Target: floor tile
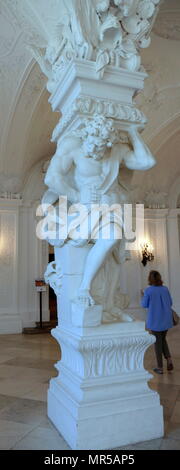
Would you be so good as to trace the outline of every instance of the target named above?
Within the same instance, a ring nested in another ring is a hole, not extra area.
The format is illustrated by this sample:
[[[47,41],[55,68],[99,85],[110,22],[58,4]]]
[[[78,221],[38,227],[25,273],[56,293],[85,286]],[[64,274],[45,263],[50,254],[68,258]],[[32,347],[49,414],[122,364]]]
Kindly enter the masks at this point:
[[[59,435],[53,430],[45,428],[38,427],[33,431],[31,432],[25,437],[15,445],[13,447],[14,450],[70,450],[69,446],[68,445],[60,435]]]
[[[178,423],[174,423],[170,421],[167,424],[167,426],[165,436],[167,438],[180,440],[180,424]]]
[[[11,397],[6,395],[0,395],[0,412],[6,408],[10,406],[14,403],[16,399],[15,397]]]
[[[22,398],[30,399],[35,400],[40,400],[46,402],[47,402],[47,396],[49,385],[48,381],[47,383],[43,383],[36,386],[32,390],[25,394],[24,395]]]
[[[177,401],[175,404],[172,415],[170,421],[171,421],[175,423],[179,423],[180,426],[180,401]]]
[[[5,362],[6,366],[12,366],[17,367],[22,366],[28,368],[38,369],[42,370],[43,369],[48,370],[52,370],[54,366],[54,360],[52,359],[46,359],[38,357],[35,358],[35,359],[24,357],[15,357],[17,358],[8,360]]]
[[[38,384],[38,382],[35,378],[34,380],[30,379],[31,380],[26,379],[20,380],[20,379],[15,381],[14,377],[10,379],[6,378],[8,379],[0,380],[0,394],[15,397],[22,397],[29,392],[31,392]],[[45,382],[43,381],[39,382],[39,384]]]
[[[32,427],[33,426],[20,423],[13,422],[0,419],[0,450],[7,450],[11,449],[13,445],[14,445],[21,439],[32,431]]]
[[[162,442],[162,441],[161,437],[160,439],[155,439],[148,441],[146,441],[139,443],[127,446],[121,447],[123,448],[117,448],[120,450],[159,450],[160,447]]]
[[[31,450],[35,449],[60,450],[69,448],[47,417],[47,408],[46,401],[50,377],[58,375],[54,365],[60,358],[60,351],[57,342],[49,335],[2,335],[0,341],[0,449],[10,449]],[[164,408],[165,424],[165,437],[124,447],[122,450],[149,449],[155,450],[162,449],[180,450],[180,362],[179,339],[180,327],[171,330],[168,334],[168,341],[172,354],[175,370],[170,374],[164,369],[164,376],[154,376],[149,382],[149,387],[159,393],[161,402]],[[145,354],[145,367],[152,375],[152,369],[155,365],[154,347],[152,345]],[[164,368],[166,365],[166,361],[164,361]]]
[[[160,450],[180,450],[180,441],[168,438],[164,438],[166,439],[163,439],[160,447]]]
[[[39,424],[42,420],[45,415],[46,417],[46,404],[41,401],[26,399],[20,399],[18,398],[15,402],[8,407],[1,411],[0,412],[0,419],[13,422],[34,425],[34,426]]]

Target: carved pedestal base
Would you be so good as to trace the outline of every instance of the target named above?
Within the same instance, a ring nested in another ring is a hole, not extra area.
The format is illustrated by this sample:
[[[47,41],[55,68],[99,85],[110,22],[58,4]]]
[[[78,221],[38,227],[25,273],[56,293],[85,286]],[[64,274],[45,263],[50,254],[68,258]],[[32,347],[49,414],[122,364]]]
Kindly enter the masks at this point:
[[[82,305],[76,305],[78,304],[72,302],[71,308],[72,312],[72,322],[73,326],[82,327],[92,327],[99,326],[101,323],[103,307],[100,305],[95,305],[91,307],[85,307]]]
[[[144,370],[143,361],[145,351],[154,340],[144,329],[144,322],[134,322],[130,323],[119,323],[100,326],[96,328],[70,328],[58,327],[53,331],[53,335],[61,346],[62,354],[62,360],[57,364],[57,368],[60,373],[58,377],[51,380],[48,395],[48,416],[72,449],[88,450],[109,449],[161,437],[163,433],[163,415],[159,400],[159,395],[148,387],[147,381],[151,378],[151,374]]]

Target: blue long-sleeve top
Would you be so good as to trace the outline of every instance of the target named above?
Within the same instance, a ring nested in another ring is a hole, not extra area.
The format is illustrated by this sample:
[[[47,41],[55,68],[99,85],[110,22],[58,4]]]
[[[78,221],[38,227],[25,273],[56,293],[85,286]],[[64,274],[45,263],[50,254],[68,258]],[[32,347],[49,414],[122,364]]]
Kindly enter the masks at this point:
[[[173,326],[172,311],[172,299],[168,289],[166,286],[150,286],[145,289],[143,298],[141,300],[141,306],[148,309],[146,324],[147,328],[153,331],[163,331],[167,330]]]

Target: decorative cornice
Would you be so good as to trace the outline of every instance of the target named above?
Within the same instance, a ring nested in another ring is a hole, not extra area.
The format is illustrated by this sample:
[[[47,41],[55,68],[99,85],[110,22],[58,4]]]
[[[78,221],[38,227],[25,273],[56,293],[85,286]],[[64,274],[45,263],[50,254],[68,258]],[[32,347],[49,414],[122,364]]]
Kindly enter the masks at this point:
[[[137,72],[137,71],[132,72],[124,69],[110,66],[107,66],[103,80],[99,80],[96,74],[94,62],[76,59],[68,63],[61,76],[52,89],[48,89],[52,93],[49,101],[52,107],[53,111],[63,108],[65,99],[71,95],[71,91],[73,87],[79,88],[77,95],[79,95],[83,85],[83,94],[88,95],[89,84],[89,80],[91,80],[91,93],[93,84],[94,96],[101,96],[101,90],[110,85],[108,98],[112,99],[111,90],[116,88],[116,94],[113,99],[117,99],[117,93],[123,92],[123,96],[125,93],[132,98],[135,92],[144,89],[144,81],[147,75],[144,71]],[[73,102],[76,97],[73,92]],[[107,89],[106,91],[106,98],[107,96]]]
[[[0,199],[11,200],[21,200],[22,198],[21,194],[17,193],[4,192],[0,192]]]
[[[147,208],[144,212],[145,216],[145,219],[151,220],[164,219],[169,215],[169,209],[167,208],[163,209],[152,209]]]
[[[159,191],[153,188],[150,188],[146,194],[145,199],[145,207],[151,209],[165,209],[167,206],[167,199],[168,193],[161,191]]]
[[[145,125],[147,120],[143,112],[142,112],[133,106],[121,104],[111,100],[105,100],[95,99],[88,97],[81,97],[75,100],[73,104],[63,117],[62,117],[54,130],[52,137],[52,142],[57,141],[60,135],[64,132],[67,127],[73,120],[76,116],[77,112],[82,114],[82,117],[91,117],[98,114],[117,120]]]

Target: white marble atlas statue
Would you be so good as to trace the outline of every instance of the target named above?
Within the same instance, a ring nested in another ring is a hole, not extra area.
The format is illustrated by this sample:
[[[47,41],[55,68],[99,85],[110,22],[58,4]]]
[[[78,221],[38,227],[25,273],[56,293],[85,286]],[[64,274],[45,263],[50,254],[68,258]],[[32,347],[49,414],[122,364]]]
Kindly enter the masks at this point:
[[[154,158],[145,144],[141,139],[136,127],[129,128],[128,133],[129,143],[118,143],[119,139],[119,133],[113,126],[113,121],[97,114],[93,119],[85,120],[84,127],[72,135],[64,137],[59,143],[56,152],[51,161],[45,177],[45,183],[49,188],[43,198],[43,204],[54,204],[59,198],[59,196],[67,196],[68,202],[72,204],[79,203],[83,204],[89,209],[91,204],[108,204],[108,206],[123,202],[124,192],[119,179],[120,166],[124,163],[127,168],[135,170],[145,170],[151,168],[155,163]],[[92,247],[87,257],[84,273],[81,285],[77,294],[77,300],[87,306],[93,306],[95,302],[91,294],[91,290],[92,282],[109,254],[113,253],[117,265],[124,257],[125,252],[124,245],[124,239],[118,241],[114,231],[122,230],[122,217],[116,218],[110,220],[110,239],[96,238],[96,228],[97,220],[91,228],[86,239],[72,240],[69,233],[66,240],[48,240],[53,246],[63,246],[64,243],[72,243],[78,246],[82,246],[88,243],[92,243]],[[109,303],[113,303],[113,299],[118,279],[118,270],[114,270],[113,274],[114,282],[114,288],[111,284]],[[103,223],[100,215],[99,225],[102,229]]]

